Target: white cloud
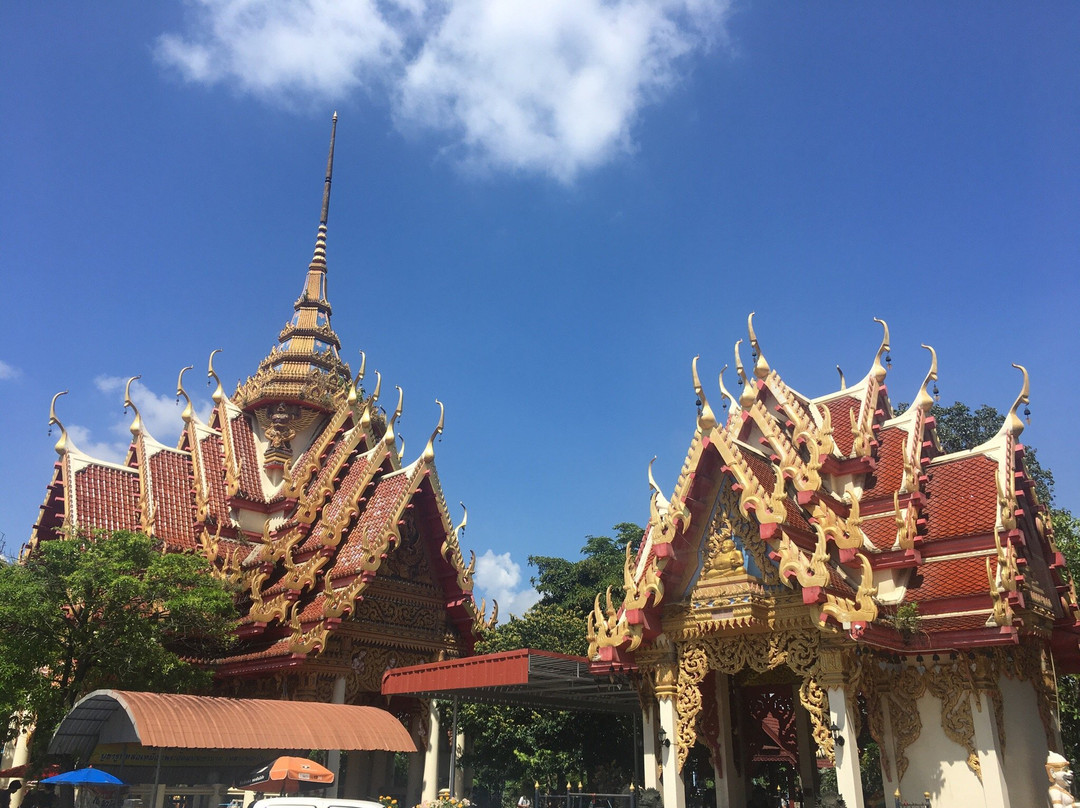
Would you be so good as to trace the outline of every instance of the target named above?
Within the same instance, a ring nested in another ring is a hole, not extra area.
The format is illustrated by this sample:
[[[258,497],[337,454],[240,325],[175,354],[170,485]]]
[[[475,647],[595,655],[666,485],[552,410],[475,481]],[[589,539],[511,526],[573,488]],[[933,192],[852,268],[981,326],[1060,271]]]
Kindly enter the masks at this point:
[[[140,414],[144,428],[152,437],[166,444],[172,444],[184,426],[181,416],[182,408],[177,403],[175,394],[171,395],[155,393],[138,380],[131,383],[131,397]],[[122,393],[128,378],[102,375],[95,378],[95,385],[100,392],[109,394]],[[117,434],[128,435],[134,413],[129,413],[112,425],[111,431]]]
[[[94,441],[90,428],[73,424],[67,428],[68,435],[75,448],[95,459],[118,463],[123,463],[129,446],[128,441]]]
[[[521,567],[512,560],[509,552],[497,555],[489,549],[477,558],[474,580],[478,594],[487,599],[489,613],[491,599],[498,601],[501,619],[511,614],[520,616],[541,598],[533,587],[522,584]]]
[[[435,129],[450,138],[446,152],[465,165],[542,174],[564,181],[633,149],[632,128],[643,107],[657,98],[678,79],[683,59],[722,38],[730,0],[349,0],[295,0],[261,4],[250,0],[196,0],[191,29],[185,35],[167,34],[157,40],[157,57],[194,83],[227,83],[247,92],[283,102],[340,99],[361,86],[388,94],[396,123],[403,130]]]
[[[16,367],[0,360],[0,380],[9,380],[17,378],[21,375],[21,371]]]

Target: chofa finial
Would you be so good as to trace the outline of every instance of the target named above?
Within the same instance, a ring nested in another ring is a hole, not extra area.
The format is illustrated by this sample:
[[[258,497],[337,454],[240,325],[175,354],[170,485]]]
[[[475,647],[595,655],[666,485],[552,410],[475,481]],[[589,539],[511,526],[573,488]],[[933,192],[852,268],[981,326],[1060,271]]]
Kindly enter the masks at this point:
[[[190,422],[194,414],[192,402],[189,396],[183,386],[183,377],[186,372],[193,369],[193,366],[185,366],[178,374],[176,395],[178,400],[182,396],[186,403],[181,416],[185,424]]]
[[[399,386],[395,386],[399,394],[398,402],[394,412],[387,426],[383,439],[386,446],[390,449],[394,448],[396,438],[394,432],[394,427],[402,412],[403,406],[403,389]]]
[[[1022,389],[1009,411],[1003,427],[1016,438],[1024,431],[1024,423],[1017,414],[1021,404],[1025,404],[1025,416],[1029,415],[1028,409],[1030,388],[1029,375],[1025,367],[1018,364],[1013,363],[1013,367],[1021,371],[1023,375]]]
[[[134,413],[134,417],[129,429],[133,436],[137,437],[142,431],[141,415],[130,394],[132,384],[137,380],[141,379],[141,375],[137,375],[130,378],[127,382],[125,388],[124,406],[125,410],[130,406]]]
[[[756,358],[754,370],[754,375],[758,378],[764,380],[769,374],[770,368],[761,351],[753,326],[753,318],[756,312],[751,312],[748,317],[748,330],[750,342]]]
[[[874,362],[869,375],[876,380],[879,384],[883,382],[887,374],[886,366],[881,363],[884,356],[887,365],[891,365],[890,348],[890,339],[889,328],[886,322],[882,319],[874,318],[874,320],[882,325],[884,330],[883,338],[880,346],[876,354]]]
[[[710,431],[717,426],[717,422],[715,416],[708,402],[699,378],[697,367],[699,356],[695,356],[692,361],[692,372],[694,391],[697,396],[698,414],[698,425],[703,433]]]
[[[936,382],[938,375],[938,364],[936,352],[933,347],[923,343],[921,347],[930,351],[931,355],[931,365],[929,370],[921,385],[918,393],[912,404],[912,408],[918,408],[927,414],[933,406],[934,400],[927,388],[931,382]]]
[[[209,356],[207,376],[216,382],[216,388],[212,396],[215,405],[219,405],[224,399],[224,393],[221,381],[214,369],[213,361],[215,355],[221,351],[221,349],[215,349]]]
[[[444,426],[444,421],[445,409],[441,401],[435,399],[440,408],[440,416],[437,425],[429,438],[423,453],[422,457],[424,461],[429,463],[434,460],[435,453],[434,446],[435,439],[442,434]]]
[[[62,395],[67,395],[69,391],[65,390],[55,394],[52,399],[50,405],[49,421],[50,431],[53,425],[57,426],[60,431],[60,436],[54,447],[55,451],[62,456],[67,449],[68,437],[67,430],[57,416],[56,411],[56,402]]]

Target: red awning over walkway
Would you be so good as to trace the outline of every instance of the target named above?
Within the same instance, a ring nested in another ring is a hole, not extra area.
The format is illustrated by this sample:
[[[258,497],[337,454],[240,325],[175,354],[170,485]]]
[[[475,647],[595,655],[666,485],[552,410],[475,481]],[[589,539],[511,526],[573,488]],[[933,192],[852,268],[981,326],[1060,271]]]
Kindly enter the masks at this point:
[[[130,744],[159,748],[245,750],[374,750],[416,752],[416,747],[408,732],[392,714],[374,707],[309,702],[222,698],[99,689],[80,700],[63,720],[49,745],[50,754],[74,754],[86,760],[98,744]]]
[[[640,709],[636,690],[626,675],[593,675],[587,658],[528,649],[510,651],[389,670],[383,676],[382,691],[384,696],[402,695],[507,704],[551,709],[619,713],[631,713]]]

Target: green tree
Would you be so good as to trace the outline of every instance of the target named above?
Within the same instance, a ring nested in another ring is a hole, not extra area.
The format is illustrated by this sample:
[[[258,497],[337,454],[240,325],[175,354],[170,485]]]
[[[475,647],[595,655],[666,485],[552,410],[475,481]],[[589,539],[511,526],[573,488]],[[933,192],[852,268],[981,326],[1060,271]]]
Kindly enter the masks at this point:
[[[0,567],[0,708],[10,715],[20,712],[34,716],[36,725],[31,750],[31,763],[40,763],[55,728],[79,698],[100,687],[166,692],[196,692],[209,687],[212,673],[192,660],[212,658],[228,645],[235,622],[234,597],[201,556],[161,552],[160,543],[145,535],[131,532],[95,533],[43,542],[25,562]]]
[[[544,788],[559,789],[568,781],[581,782],[592,792],[619,792],[629,783],[632,771],[621,768],[633,760],[633,726],[632,719],[600,714],[577,713],[477,704],[462,705],[458,720],[472,739],[472,751],[464,762],[472,766],[477,790],[488,794],[496,804],[510,805],[522,794],[531,795],[535,781]],[[528,561],[538,569],[533,581],[542,599],[525,614],[495,628],[477,647],[479,654],[526,648],[583,656],[587,650],[587,617],[596,594],[610,586],[621,588],[627,542],[635,553],[644,530],[628,522],[614,526],[615,537],[587,536],[580,561],[572,561],[556,557],[532,556]]]

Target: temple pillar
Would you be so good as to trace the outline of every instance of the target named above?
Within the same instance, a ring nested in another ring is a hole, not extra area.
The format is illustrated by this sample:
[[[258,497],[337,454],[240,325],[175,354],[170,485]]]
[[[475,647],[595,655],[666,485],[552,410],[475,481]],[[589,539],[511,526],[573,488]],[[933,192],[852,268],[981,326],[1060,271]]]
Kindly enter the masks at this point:
[[[29,761],[29,740],[33,729],[32,725],[21,723],[24,715],[20,714],[19,719],[20,724],[17,734],[10,767],[23,766]],[[11,796],[10,808],[19,808],[27,791],[24,778],[22,788]]]
[[[461,764],[461,761],[465,751],[466,737],[464,732],[459,730],[456,735],[455,740],[456,753],[453,758],[456,770],[454,780],[454,792],[453,796],[459,799],[464,798],[468,792],[465,781],[465,771]]]
[[[658,699],[660,728],[666,736],[664,741],[660,746],[662,774],[661,790],[664,808],[685,808],[685,789],[682,777],[677,765],[679,744],[678,729],[678,718],[676,706],[677,680],[677,668],[672,662],[661,666],[657,673],[657,682],[655,690]]]
[[[326,790],[326,797],[337,798],[340,792],[341,768],[341,750],[329,750],[327,756],[327,768],[335,774],[334,783]],[[345,704],[346,680],[344,676],[338,676],[335,680],[332,695],[331,704]]]
[[[642,741],[643,763],[643,784],[644,788],[658,789],[659,784],[658,777],[658,770],[659,762],[657,754],[656,734],[657,730],[657,711],[654,703],[642,711]]]
[[[892,795],[899,789],[899,774],[897,766],[895,751],[895,740],[891,723],[891,712],[887,698],[881,698],[880,703],[880,708],[882,712],[883,726],[883,737],[880,746],[880,763],[884,795]]]
[[[837,734],[834,749],[838,789],[848,808],[864,808],[857,738],[853,716],[854,701],[848,695],[843,685],[829,685],[827,692],[831,725],[836,728]]]
[[[989,659],[981,654],[974,659],[973,686],[970,696],[975,742],[982,773],[982,781],[985,804],[997,808],[1010,808],[1009,791],[1005,776],[1001,751],[998,741],[998,735],[993,714],[993,702],[989,694],[998,688]]]
[[[432,698],[429,703],[429,729],[426,748],[424,752],[424,764],[421,795],[423,801],[434,801],[438,797],[439,749],[439,743],[441,731],[439,714],[436,701]]]
[[[736,771],[735,760],[735,740],[737,735],[731,711],[730,678],[727,674],[716,672],[714,676],[715,684],[715,698],[719,731],[716,741],[719,751],[719,759],[716,763],[715,779],[716,803],[717,808],[735,808],[744,804],[746,799],[744,778]]]
[[[817,808],[817,768],[816,745],[814,741],[809,712],[802,705],[799,693],[799,685],[793,685],[793,700],[795,715],[799,774],[803,790],[804,808]]]

